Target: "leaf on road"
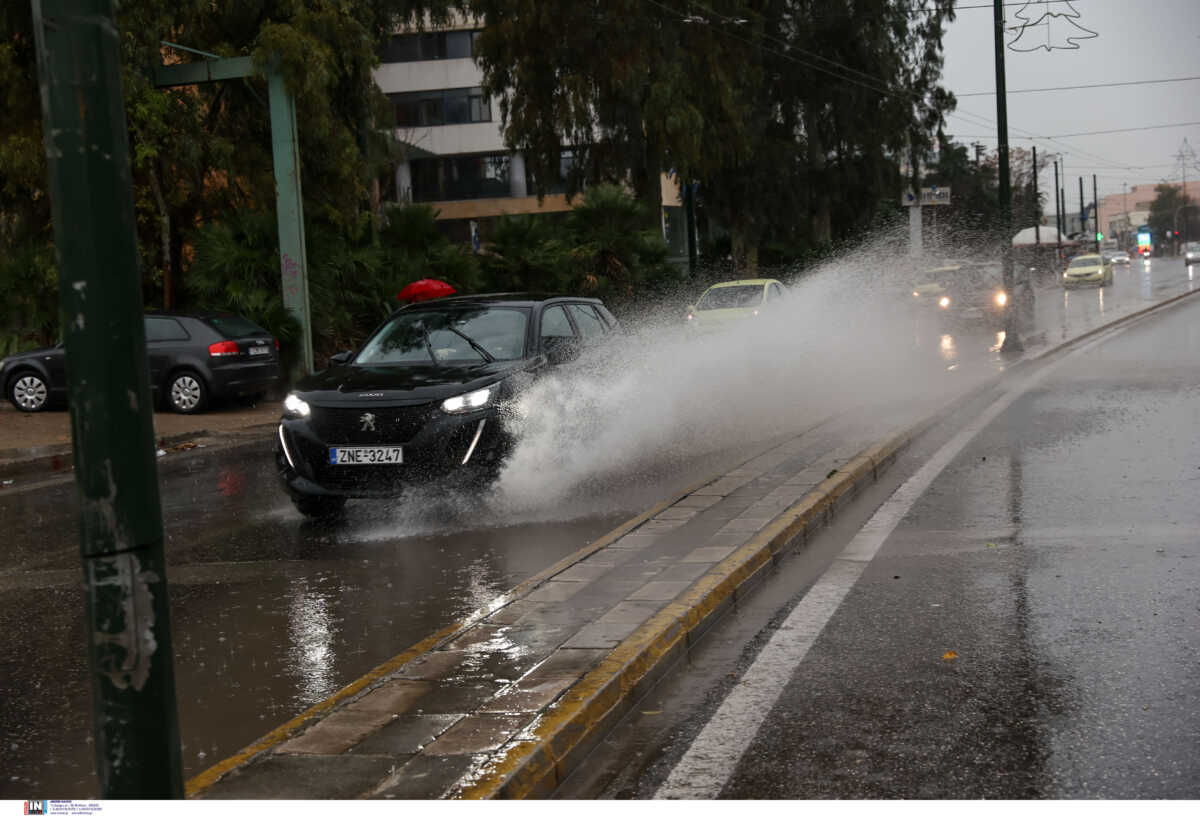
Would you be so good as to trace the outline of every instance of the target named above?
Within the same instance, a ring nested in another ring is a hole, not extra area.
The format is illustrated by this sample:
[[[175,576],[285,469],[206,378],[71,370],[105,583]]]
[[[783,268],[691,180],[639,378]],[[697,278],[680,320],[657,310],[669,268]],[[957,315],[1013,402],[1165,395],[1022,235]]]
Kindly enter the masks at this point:
[[[945,653],[942,657],[943,660],[950,661],[954,660],[958,658],[957,652],[950,650]]]

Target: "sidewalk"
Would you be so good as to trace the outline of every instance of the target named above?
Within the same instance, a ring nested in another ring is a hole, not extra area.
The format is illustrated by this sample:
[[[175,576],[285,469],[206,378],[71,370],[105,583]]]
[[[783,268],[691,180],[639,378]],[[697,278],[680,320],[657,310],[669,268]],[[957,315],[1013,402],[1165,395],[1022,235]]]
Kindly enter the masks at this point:
[[[0,401],[0,487],[4,481],[20,479],[39,479],[70,471],[72,467],[72,447],[70,417],[68,410],[53,410],[30,414],[19,411],[7,401]],[[220,407],[202,414],[184,415],[167,412],[155,412],[154,419],[155,437],[159,447],[173,453],[185,449],[188,443],[203,438],[236,438],[243,441],[259,437],[268,438],[282,412],[280,401],[260,402],[254,409],[235,406]]]

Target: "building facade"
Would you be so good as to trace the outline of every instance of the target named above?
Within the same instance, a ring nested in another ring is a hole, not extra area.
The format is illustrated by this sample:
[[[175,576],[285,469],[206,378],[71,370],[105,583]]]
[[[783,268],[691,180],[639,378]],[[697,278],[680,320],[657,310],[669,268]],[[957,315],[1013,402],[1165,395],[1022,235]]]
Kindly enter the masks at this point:
[[[474,58],[480,24],[463,19],[439,30],[395,33],[385,47],[374,79],[392,103],[396,136],[405,145],[406,159],[395,166],[395,179],[388,200],[396,204],[418,203],[432,205],[449,236],[467,241],[477,234],[485,241],[491,224],[502,215],[567,212],[572,206],[567,200],[565,178],[573,156],[564,150],[559,182],[539,201],[521,153],[505,148],[497,105],[481,89],[482,73]],[[664,231],[673,247],[680,239],[667,228],[671,217],[678,219],[679,197],[677,185],[664,179]]]

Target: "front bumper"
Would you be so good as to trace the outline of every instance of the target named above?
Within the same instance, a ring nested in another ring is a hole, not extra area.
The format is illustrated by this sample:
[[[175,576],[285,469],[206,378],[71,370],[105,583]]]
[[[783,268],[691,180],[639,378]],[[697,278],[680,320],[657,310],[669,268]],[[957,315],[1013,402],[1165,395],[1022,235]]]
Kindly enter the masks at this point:
[[[492,409],[461,415],[447,415],[434,408],[411,436],[369,439],[356,434],[320,435],[310,419],[282,419],[277,432],[276,463],[281,484],[292,496],[339,496],[353,498],[376,498],[397,496],[417,485],[462,486],[485,483],[495,476],[512,446],[511,437],[503,426],[500,411]],[[395,465],[329,465],[329,447],[397,444],[403,448],[403,463]]]
[[[1099,272],[1082,275],[1069,275],[1063,277],[1063,283],[1064,287],[1070,287],[1086,285],[1094,285],[1101,284],[1104,279],[1104,274]]]

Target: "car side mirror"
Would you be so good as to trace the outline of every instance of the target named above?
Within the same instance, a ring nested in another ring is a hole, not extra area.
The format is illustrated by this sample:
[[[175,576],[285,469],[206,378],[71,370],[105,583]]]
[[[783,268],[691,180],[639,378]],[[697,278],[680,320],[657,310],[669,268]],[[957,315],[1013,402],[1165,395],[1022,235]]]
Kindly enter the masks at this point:
[[[355,352],[348,350],[346,350],[330,356],[329,361],[331,365],[343,365],[349,362]]]
[[[543,341],[543,351],[550,365],[558,365],[570,361],[579,355],[581,348],[579,341],[573,337],[545,337]]]

